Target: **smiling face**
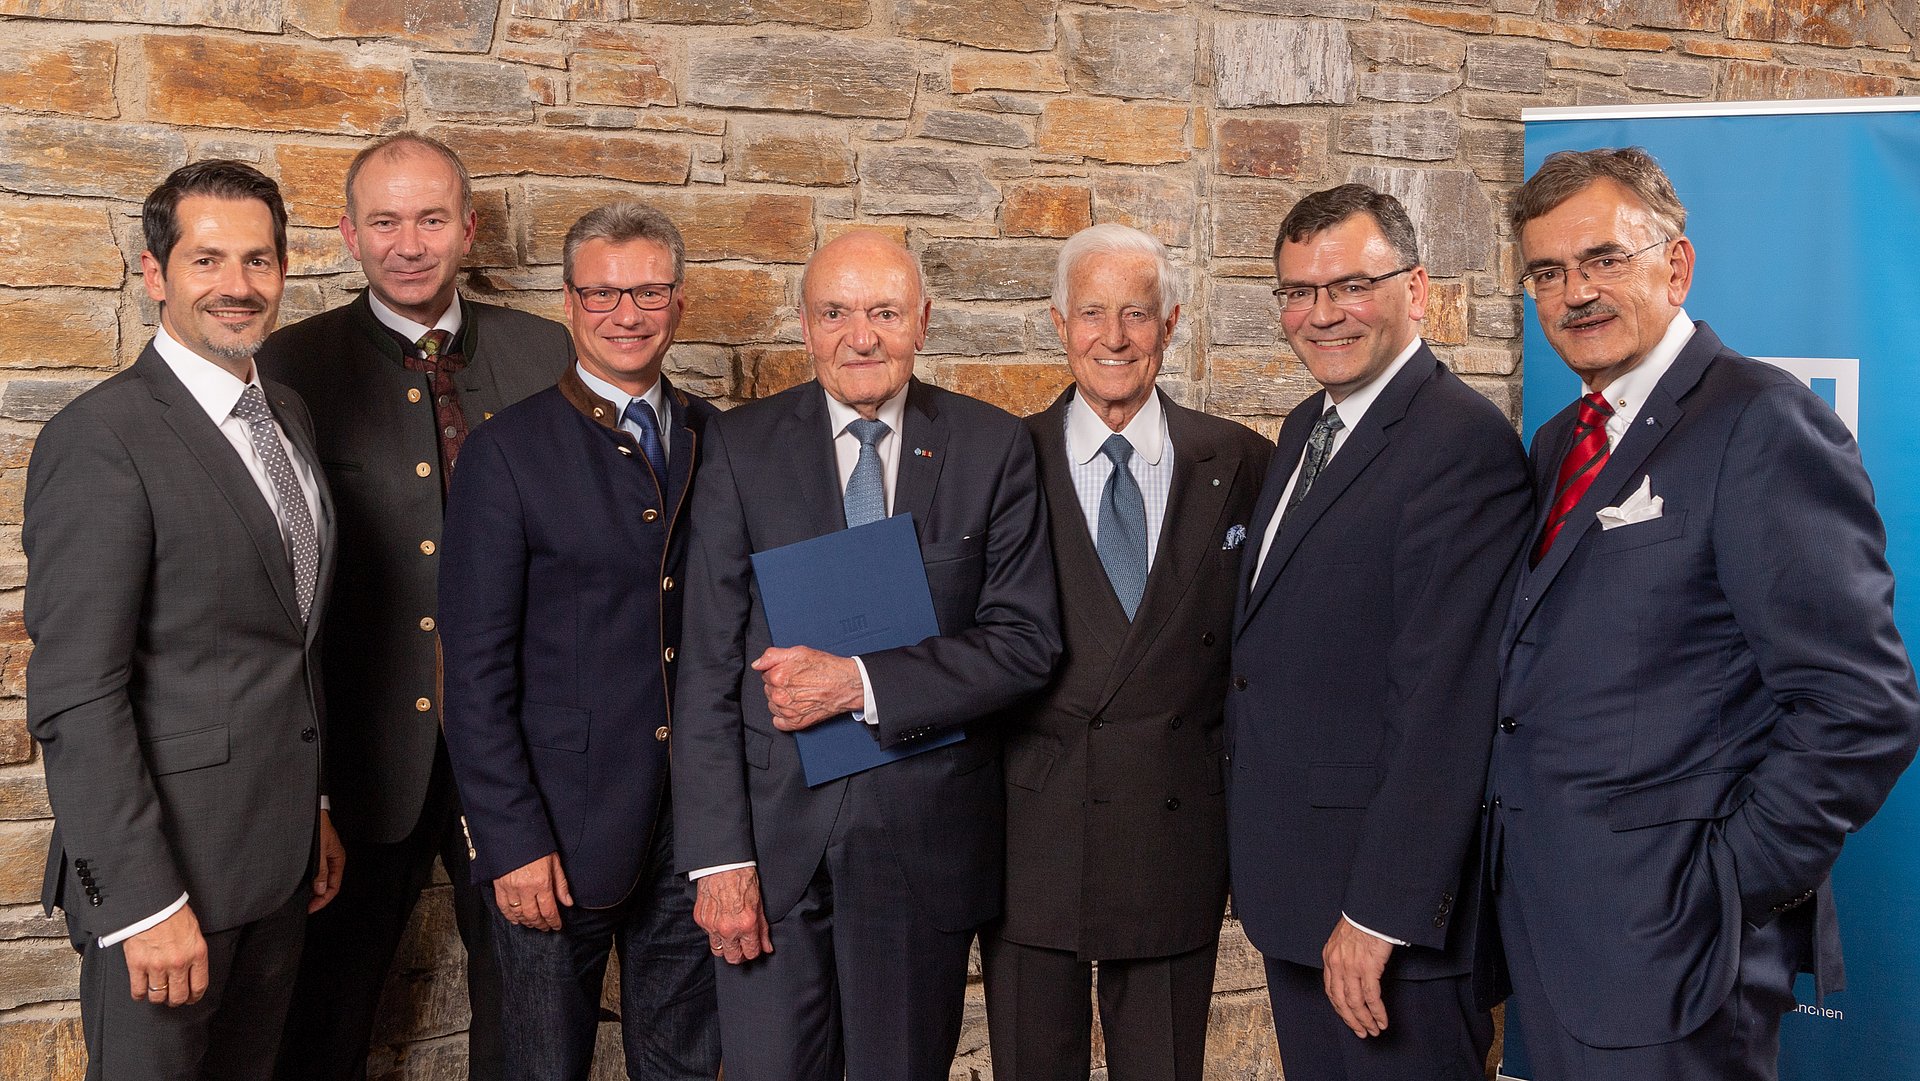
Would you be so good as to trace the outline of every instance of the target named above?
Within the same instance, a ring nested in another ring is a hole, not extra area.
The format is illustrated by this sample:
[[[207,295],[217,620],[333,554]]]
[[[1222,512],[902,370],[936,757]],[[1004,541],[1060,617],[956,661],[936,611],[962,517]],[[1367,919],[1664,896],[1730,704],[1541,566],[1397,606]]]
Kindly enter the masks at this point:
[[[355,178],[349,214],[341,219],[340,230],[351,253],[361,265],[373,293],[397,313],[429,327],[443,315],[454,299],[462,258],[471,247],[476,223],[475,214],[462,206],[460,178],[451,165],[433,152],[401,144],[367,159]]]
[[[169,336],[192,351],[244,379],[251,377],[252,357],[273,328],[284,286],[285,271],[277,254],[273,217],[266,204],[256,199],[229,199],[203,195],[181,197],[174,212],[180,233],[163,267],[150,251],[141,253],[143,280],[150,298],[161,303],[161,322]]]
[[[1336,404],[1383,372],[1415,337],[1427,303],[1428,279],[1424,267],[1415,266],[1408,272],[1379,282],[1367,302],[1353,307],[1337,306],[1326,289],[1317,290],[1311,308],[1281,312],[1282,329],[1290,345]],[[1284,241],[1275,258],[1276,275],[1281,285],[1326,285],[1337,281],[1388,274],[1407,264],[1386,238],[1370,213],[1358,213],[1300,242]]]
[[[831,242],[815,253],[803,280],[802,334],[818,380],[829,395],[871,420],[880,405],[898,393],[912,376],[915,354],[924,344],[931,303],[924,298],[916,269],[907,251],[878,233],[852,232]]]
[[[663,245],[646,239],[613,243],[597,237],[580,245],[574,257],[573,278],[565,298],[567,321],[578,359],[587,371],[636,397],[645,393],[659,377],[660,366],[671,344],[685,306],[684,291],[675,287],[670,303],[660,310],[641,310],[630,295],[622,295],[613,311],[599,313],[587,312],[574,289],[606,288],[620,290],[642,285],[674,282],[672,253]]]
[[[1180,314],[1177,305],[1164,320],[1160,317],[1161,294],[1156,260],[1145,253],[1094,252],[1076,261],[1068,275],[1067,313],[1049,309],[1075,380],[1077,395],[1115,431],[1123,429],[1152,393],[1166,347]]]
[[[1622,280],[1603,284],[1592,282],[1576,269],[1568,274],[1564,293],[1535,300],[1535,311],[1551,346],[1590,389],[1599,391],[1639,364],[1664,335],[1689,290],[1694,259],[1692,246],[1684,236],[1633,257]],[[1667,235],[1645,205],[1624,187],[1606,178],[1590,184],[1548,212],[1527,222],[1520,231],[1521,255],[1529,271],[1545,266],[1570,266],[1602,254],[1625,254],[1659,242]]]

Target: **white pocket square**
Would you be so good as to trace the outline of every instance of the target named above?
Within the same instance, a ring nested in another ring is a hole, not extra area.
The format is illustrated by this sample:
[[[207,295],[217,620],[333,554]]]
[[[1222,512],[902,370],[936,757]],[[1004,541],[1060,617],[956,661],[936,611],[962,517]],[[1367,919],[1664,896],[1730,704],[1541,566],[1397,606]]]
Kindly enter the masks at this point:
[[[1663,499],[1651,493],[1651,479],[1649,475],[1644,477],[1638,489],[1618,506],[1602,508],[1595,513],[1603,531],[1656,519],[1662,517]]]

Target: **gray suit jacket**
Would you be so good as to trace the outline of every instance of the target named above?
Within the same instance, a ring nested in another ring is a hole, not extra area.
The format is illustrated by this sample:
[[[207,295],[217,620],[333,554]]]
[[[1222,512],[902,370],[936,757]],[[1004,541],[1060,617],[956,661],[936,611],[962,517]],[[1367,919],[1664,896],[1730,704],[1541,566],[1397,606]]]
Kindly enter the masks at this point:
[[[44,426],[28,468],[23,539],[30,567],[24,618],[35,647],[29,663],[28,725],[41,746],[55,821],[42,902],[63,907],[77,938],[112,933],[158,912],[185,892],[204,931],[222,931],[260,918],[288,902],[313,861],[321,765],[315,650],[334,555],[331,502],[322,485],[321,572],[310,621],[300,621],[290,564],[275,515],[232,447],[151,345],[132,366],[79,397]],[[277,419],[302,458],[317,463],[306,408],[285,387],[265,384]]]
[[[307,403],[316,421],[319,459],[339,508],[340,575],[335,585],[324,653],[329,748],[327,777],[335,823],[347,843],[395,843],[409,835],[420,819],[441,735],[434,624],[439,558],[422,550],[422,543],[440,544],[444,501],[433,405],[427,375],[404,368],[400,339],[375,318],[364,293],[351,303],[283,328],[271,337],[258,355],[263,375],[286,382]],[[507,406],[554,385],[572,359],[565,328],[538,316],[462,298],[463,326],[457,343],[468,362],[454,378],[470,429]],[[416,472],[421,462],[431,466],[426,478]]]

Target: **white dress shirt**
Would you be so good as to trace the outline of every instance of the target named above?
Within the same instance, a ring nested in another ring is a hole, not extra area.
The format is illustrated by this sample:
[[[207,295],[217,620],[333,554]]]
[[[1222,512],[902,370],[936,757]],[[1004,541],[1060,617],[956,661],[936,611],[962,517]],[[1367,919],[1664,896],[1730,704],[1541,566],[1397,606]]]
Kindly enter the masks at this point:
[[[1142,493],[1146,520],[1147,562],[1149,570],[1156,555],[1173,474],[1174,454],[1158,393],[1154,391],[1119,433],[1134,447],[1128,467]],[[1076,392],[1066,412],[1066,447],[1072,481],[1091,536],[1097,546],[1100,503],[1114,464],[1101,450],[1113,431]]]
[[[1605,427],[1610,453],[1617,448],[1621,440],[1638,416],[1650,395],[1694,333],[1695,326],[1684,310],[1679,310],[1662,338],[1640,363],[1610,383],[1605,392],[1607,400],[1614,410]],[[1592,393],[1592,388],[1583,384],[1583,393]]]
[[[254,447],[247,423],[232,415],[232,411],[248,385],[259,385],[258,371],[250,372],[250,380],[242,381],[223,368],[203,358],[170,337],[164,326],[158,328],[153,344],[157,353],[184,385],[234,449],[281,526],[285,543],[286,518],[265,464]],[[318,529],[323,520],[318,486],[309,463],[296,450],[276,420],[275,426],[307,503],[310,517]],[[190,896],[184,892],[174,902],[151,916],[98,939],[100,948],[109,947],[164,922],[187,904]],[[322,810],[328,805],[322,796]]]
[[[369,288],[368,294],[369,306],[376,319],[411,342],[416,343],[431,330],[446,330],[451,337],[457,337],[462,325],[461,304],[456,296],[436,323],[430,327],[412,320],[398,313],[381,301],[377,294]]]

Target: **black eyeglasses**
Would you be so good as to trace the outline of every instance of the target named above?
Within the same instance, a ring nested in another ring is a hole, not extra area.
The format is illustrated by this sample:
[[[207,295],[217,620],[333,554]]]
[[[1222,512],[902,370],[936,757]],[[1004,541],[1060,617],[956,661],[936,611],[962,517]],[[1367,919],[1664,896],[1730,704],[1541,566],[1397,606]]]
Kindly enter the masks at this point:
[[[1412,265],[1376,276],[1358,276],[1320,285],[1300,283],[1282,285],[1271,291],[1284,311],[1303,311],[1313,307],[1320,290],[1325,289],[1332,303],[1343,308],[1358,307],[1372,300],[1380,283],[1414,269]]]
[[[585,310],[592,313],[602,314],[614,311],[619,305],[623,296],[630,298],[639,310],[661,310],[669,305],[676,285],[672,283],[647,283],[623,289],[609,286],[580,287],[569,285]]]
[[[1578,270],[1586,280],[1600,284],[1609,284],[1622,279],[1630,269],[1630,261],[1637,256],[1669,243],[1670,239],[1664,238],[1635,251],[1622,253],[1612,252],[1594,256],[1579,262],[1572,267],[1561,265],[1537,268],[1521,276],[1520,283],[1528,295],[1537,299],[1553,299],[1563,294],[1572,270]]]

